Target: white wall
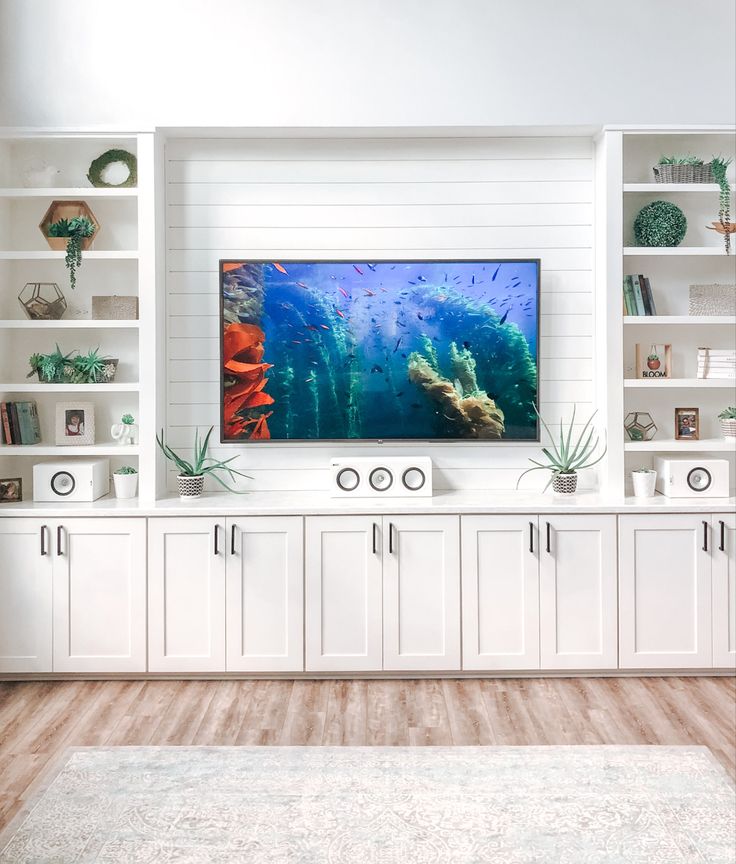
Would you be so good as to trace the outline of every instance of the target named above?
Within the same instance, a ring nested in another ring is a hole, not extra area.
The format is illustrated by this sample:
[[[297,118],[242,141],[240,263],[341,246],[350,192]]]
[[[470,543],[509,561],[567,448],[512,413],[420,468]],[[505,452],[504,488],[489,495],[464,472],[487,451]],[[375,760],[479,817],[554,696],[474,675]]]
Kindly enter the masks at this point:
[[[191,446],[195,426],[220,425],[218,259],[223,258],[314,258],[359,260],[406,258],[540,257],[541,265],[540,411],[547,418],[569,417],[574,403],[583,422],[591,412],[593,403],[592,142],[587,138],[498,138],[388,139],[174,139],[166,145],[166,245],[168,394],[167,421],[169,441],[177,448]],[[539,445],[464,443],[419,446],[412,443],[379,448],[384,456],[409,452],[433,457],[438,488],[512,489],[529,456],[538,456]],[[215,445],[210,452],[222,459],[240,452],[240,466],[255,478],[249,489],[310,489],[326,487],[329,458],[344,455],[375,455],[377,448],[360,445]],[[547,481],[536,474],[526,478],[523,488],[533,488]]]
[[[624,123],[733,123],[736,116],[734,40],[736,7],[732,0],[491,0],[167,0],[60,2],[56,0],[0,0],[0,125],[112,125],[117,127],[223,125],[248,126],[357,126],[546,125]]]

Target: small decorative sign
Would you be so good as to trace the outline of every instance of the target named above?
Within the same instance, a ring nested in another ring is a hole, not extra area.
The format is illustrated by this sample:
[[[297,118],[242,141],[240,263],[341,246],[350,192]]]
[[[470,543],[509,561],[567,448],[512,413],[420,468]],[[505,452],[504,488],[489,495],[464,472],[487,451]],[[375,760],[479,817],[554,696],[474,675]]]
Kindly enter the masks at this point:
[[[640,379],[653,380],[666,379],[671,377],[671,344],[656,344],[644,345],[636,343],[636,377]]]

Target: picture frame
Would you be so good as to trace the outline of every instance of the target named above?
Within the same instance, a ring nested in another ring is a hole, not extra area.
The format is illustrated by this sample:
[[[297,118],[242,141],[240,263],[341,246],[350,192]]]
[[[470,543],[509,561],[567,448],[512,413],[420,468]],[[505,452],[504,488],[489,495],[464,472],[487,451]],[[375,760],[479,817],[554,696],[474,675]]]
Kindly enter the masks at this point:
[[[655,380],[668,379],[672,377],[672,344],[656,343],[645,344],[637,343],[635,360],[636,370],[636,379]]]
[[[0,478],[0,504],[5,503],[19,502],[22,501],[22,478]]]
[[[685,440],[698,441],[700,429],[699,422],[699,408],[675,408],[675,440]]]
[[[76,401],[72,402],[57,403],[55,413],[55,440],[57,446],[79,446],[95,444],[95,412],[93,403]]]

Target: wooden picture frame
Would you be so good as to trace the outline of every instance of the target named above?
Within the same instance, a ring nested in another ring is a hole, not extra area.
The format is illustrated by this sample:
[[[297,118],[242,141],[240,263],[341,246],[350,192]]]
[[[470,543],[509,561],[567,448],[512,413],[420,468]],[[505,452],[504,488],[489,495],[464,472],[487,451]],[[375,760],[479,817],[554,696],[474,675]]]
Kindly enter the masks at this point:
[[[0,478],[0,504],[22,501],[22,478]]]
[[[698,441],[700,437],[699,416],[699,408],[675,408],[675,439],[679,441],[681,440]]]
[[[636,378],[642,380],[657,380],[668,379],[672,377],[672,345],[663,343],[637,343],[635,360],[636,370]]]

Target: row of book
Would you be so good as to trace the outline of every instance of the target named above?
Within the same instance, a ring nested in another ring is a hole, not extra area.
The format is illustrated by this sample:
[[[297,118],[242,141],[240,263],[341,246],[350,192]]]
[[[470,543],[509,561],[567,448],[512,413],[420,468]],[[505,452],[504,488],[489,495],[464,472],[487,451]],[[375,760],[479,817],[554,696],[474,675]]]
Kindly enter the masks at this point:
[[[698,348],[698,356],[697,377],[703,379],[736,379],[736,350],[727,349]]]
[[[41,441],[41,431],[37,405],[35,401],[23,401],[21,402],[0,402],[0,432],[3,444],[10,445],[21,445],[36,444]]]
[[[643,275],[628,275],[624,277],[623,286],[623,310],[625,315],[640,316],[653,316],[657,314],[649,279]]]

